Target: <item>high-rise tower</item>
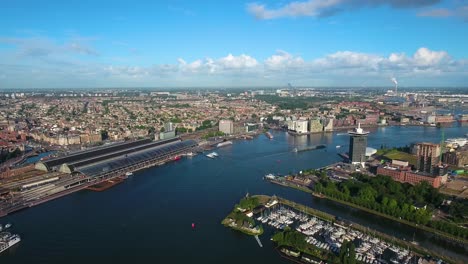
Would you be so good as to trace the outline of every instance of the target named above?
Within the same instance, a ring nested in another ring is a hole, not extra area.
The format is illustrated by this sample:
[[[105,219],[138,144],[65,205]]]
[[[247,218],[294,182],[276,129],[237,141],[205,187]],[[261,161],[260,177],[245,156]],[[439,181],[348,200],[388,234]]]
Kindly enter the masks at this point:
[[[351,131],[347,131],[350,136],[349,153],[349,158],[351,163],[362,163],[366,161],[367,135],[368,137],[369,132],[364,130],[360,127],[360,123],[358,123],[358,127]]]
[[[441,148],[439,144],[429,143],[422,142],[424,143],[420,143],[416,144],[417,166],[417,168],[420,172],[433,173],[434,166],[438,165],[439,164],[441,149]]]

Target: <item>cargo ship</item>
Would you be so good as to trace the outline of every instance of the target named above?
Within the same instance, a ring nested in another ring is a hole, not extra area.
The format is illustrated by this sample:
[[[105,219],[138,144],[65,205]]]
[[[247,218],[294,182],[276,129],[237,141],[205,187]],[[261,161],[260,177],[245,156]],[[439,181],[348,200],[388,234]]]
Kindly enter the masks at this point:
[[[128,176],[122,176],[120,177],[116,177],[112,179],[110,179],[86,188],[86,189],[99,192],[104,191],[118,184],[123,182]]]
[[[273,135],[271,133],[267,131],[267,132],[264,134],[268,137],[266,138],[273,139]]]
[[[11,233],[7,232],[2,232],[4,233],[0,233],[0,253],[1,253],[14,245],[20,242],[21,240],[20,236],[16,234],[12,235]]]

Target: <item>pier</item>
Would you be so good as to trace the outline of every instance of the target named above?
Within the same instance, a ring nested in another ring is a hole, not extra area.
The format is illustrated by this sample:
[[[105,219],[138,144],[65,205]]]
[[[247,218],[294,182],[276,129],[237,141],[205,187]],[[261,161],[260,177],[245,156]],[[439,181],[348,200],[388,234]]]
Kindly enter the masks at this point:
[[[259,235],[256,235],[254,236],[256,240],[260,247],[264,247],[263,246],[258,236]]]

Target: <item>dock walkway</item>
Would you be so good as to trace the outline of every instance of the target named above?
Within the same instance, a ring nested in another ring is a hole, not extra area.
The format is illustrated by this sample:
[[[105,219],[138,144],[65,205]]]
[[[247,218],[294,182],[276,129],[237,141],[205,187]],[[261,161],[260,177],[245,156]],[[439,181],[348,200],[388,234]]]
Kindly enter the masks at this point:
[[[258,236],[259,235],[256,235],[254,236],[258,243],[260,247],[264,247],[263,246]]]

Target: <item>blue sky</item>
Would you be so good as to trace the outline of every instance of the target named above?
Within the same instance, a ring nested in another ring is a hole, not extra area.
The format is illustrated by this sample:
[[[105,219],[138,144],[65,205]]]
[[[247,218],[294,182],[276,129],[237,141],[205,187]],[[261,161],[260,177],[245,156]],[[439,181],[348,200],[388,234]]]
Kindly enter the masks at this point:
[[[0,88],[150,87],[223,86],[283,86],[288,83],[301,86],[392,86],[391,78],[396,78],[402,86],[467,86],[468,77],[468,2],[460,0],[366,0],[228,1],[30,1],[2,1],[0,11]]]

